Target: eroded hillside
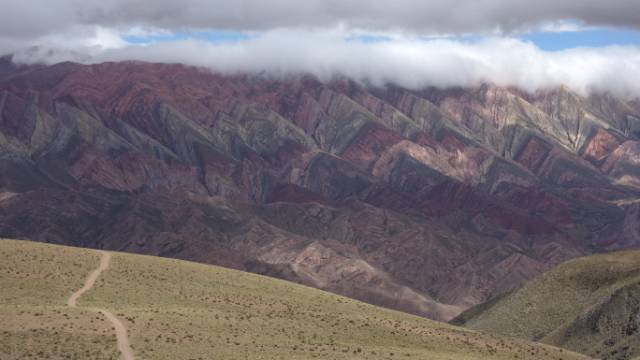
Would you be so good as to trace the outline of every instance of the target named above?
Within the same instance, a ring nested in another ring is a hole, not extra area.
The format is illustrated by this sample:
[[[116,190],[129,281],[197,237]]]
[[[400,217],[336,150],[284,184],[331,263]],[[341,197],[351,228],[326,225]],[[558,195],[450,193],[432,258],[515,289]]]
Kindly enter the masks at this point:
[[[2,236],[187,259],[279,277],[376,304],[446,321],[466,308],[513,289],[556,264],[594,251],[637,246],[639,201],[637,153],[640,118],[637,102],[628,102],[606,95],[583,97],[564,88],[534,94],[488,85],[470,89],[412,91],[391,87],[376,90],[343,78],[325,84],[309,76],[274,79],[250,76],[222,76],[186,66],[129,62],[86,65],[70,63],[33,67],[16,66],[5,58],[0,73],[0,232]]]

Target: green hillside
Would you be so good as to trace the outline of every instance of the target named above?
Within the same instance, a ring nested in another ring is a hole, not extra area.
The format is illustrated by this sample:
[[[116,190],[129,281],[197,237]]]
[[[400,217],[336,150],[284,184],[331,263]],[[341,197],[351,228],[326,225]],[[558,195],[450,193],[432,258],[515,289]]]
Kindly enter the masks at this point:
[[[453,323],[466,326],[473,329],[520,337],[562,347],[605,359],[629,359],[640,356],[640,251],[598,255],[573,260],[558,266],[522,288],[495,301],[472,308],[455,319]]]
[[[0,334],[0,359],[118,359],[120,354],[114,328],[102,311],[113,313],[124,325],[136,359],[513,359],[585,359],[579,355],[548,346],[476,332],[377,307],[295,284],[232,270],[181,261],[127,254],[111,253],[9,240],[0,240]],[[108,268],[100,273],[94,286],[79,292],[89,275],[102,261],[109,260]],[[70,307],[67,303],[74,292],[78,292],[77,307]]]

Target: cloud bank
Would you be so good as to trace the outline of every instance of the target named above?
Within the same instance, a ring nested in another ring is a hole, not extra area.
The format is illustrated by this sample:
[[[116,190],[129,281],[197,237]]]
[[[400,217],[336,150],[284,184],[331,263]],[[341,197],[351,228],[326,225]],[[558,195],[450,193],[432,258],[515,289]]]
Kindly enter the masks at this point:
[[[339,31],[310,31],[276,30],[248,40],[215,44],[206,41],[192,40],[171,41],[141,46],[124,45],[92,51],[90,46],[85,46],[83,51],[51,51],[45,48],[16,53],[13,61],[28,63],[47,61],[51,63],[66,60],[74,60],[89,63],[130,60],[187,64],[206,68],[223,73],[256,73],[271,76],[286,76],[290,74],[309,73],[326,80],[337,75],[343,75],[378,86],[392,84],[414,89],[428,87],[474,86],[484,82],[515,86],[529,91],[566,85],[579,93],[608,92],[628,98],[640,96],[640,47],[579,48],[555,52],[545,52],[531,43],[509,38],[490,38],[473,42],[442,39],[430,40],[411,38],[396,38],[391,40],[370,42],[350,41]]]
[[[640,29],[640,0],[457,0],[453,6],[450,0],[303,0],[243,0],[233,1],[211,0],[57,0],[53,6],[50,0],[0,1],[0,54],[12,53],[14,61],[24,63],[54,63],[68,60],[89,63],[130,60],[181,63],[203,67],[222,73],[258,73],[270,76],[309,73],[324,79],[342,75],[376,85],[393,84],[410,88],[464,86],[473,86],[485,82],[515,86],[529,91],[565,85],[580,93],[609,92],[626,97],[640,97],[640,48],[631,46],[613,46],[602,48],[577,48],[553,52],[544,51],[531,43],[513,38],[514,34],[534,29],[540,31],[576,31],[593,26]],[[241,40],[216,43],[198,38],[171,38],[171,34],[199,31],[218,31],[223,29],[252,35]],[[170,34],[163,41],[135,44],[126,41],[128,35],[145,36],[155,34]]]

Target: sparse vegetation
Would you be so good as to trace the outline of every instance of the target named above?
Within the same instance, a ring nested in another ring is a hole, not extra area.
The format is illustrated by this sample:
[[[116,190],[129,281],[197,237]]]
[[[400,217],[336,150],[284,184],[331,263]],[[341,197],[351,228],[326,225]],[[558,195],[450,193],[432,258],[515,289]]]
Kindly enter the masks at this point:
[[[96,252],[86,250],[54,246],[35,246],[31,243],[5,240],[0,240],[0,340],[0,359],[6,360],[21,359],[118,359],[119,354],[115,346],[116,338],[112,333],[111,326],[101,315],[82,309],[74,309],[67,307],[66,300],[71,293],[81,287],[87,274],[96,266],[99,256]]]
[[[117,359],[116,340],[109,325],[102,316],[81,309],[95,307],[108,308],[127,325],[133,349],[139,359],[439,359],[581,359],[579,355],[544,345],[471,331],[409,315],[368,305],[360,302],[291,283],[232,270],[181,261],[115,253],[108,270],[102,273],[94,287],[80,298],[78,310],[64,306],[66,298],[83,283],[84,278],[98,263],[99,255],[93,251],[16,241],[2,240],[0,246],[2,258],[0,284],[3,289],[13,289],[0,295],[0,359],[87,359]]]
[[[559,266],[518,290],[491,303],[480,305],[462,314],[456,322],[474,329],[506,335],[511,335],[563,347],[604,359],[630,359],[640,354],[640,252],[621,252],[591,256],[570,261]]]

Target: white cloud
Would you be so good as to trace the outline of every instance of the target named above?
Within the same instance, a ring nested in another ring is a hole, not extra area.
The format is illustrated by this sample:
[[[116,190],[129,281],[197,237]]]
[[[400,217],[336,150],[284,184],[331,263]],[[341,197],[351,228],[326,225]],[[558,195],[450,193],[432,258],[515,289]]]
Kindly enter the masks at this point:
[[[178,62],[205,67],[224,73],[251,72],[280,76],[299,73],[311,73],[325,80],[339,74],[379,85],[389,83],[415,88],[430,86],[469,86],[484,82],[518,86],[528,91],[565,84],[579,92],[610,91],[623,96],[640,96],[640,49],[632,47],[585,48],[546,53],[530,43],[502,36],[524,31],[540,30],[565,32],[600,26],[640,28],[640,0],[536,0],[458,0],[453,7],[450,0],[395,0],[392,4],[385,0],[253,0],[233,1],[211,0],[138,0],[57,0],[54,5],[48,0],[0,1],[0,54],[15,53],[14,61],[52,63],[67,60],[89,63],[111,60],[140,60],[156,62]],[[193,40],[149,42],[143,45],[127,44],[125,37],[159,35],[193,31],[199,29],[226,29],[261,34],[248,40],[220,43]],[[362,35],[379,37],[387,40],[367,43],[344,40]],[[460,34],[490,37],[483,41],[470,43],[456,40]]]
[[[134,60],[157,62],[183,63],[208,68],[215,72],[230,73],[259,73],[271,76],[284,76],[301,73],[310,73],[326,80],[336,75],[344,75],[376,85],[392,84],[415,89],[427,87],[473,86],[485,82],[516,86],[528,91],[565,85],[581,93],[608,91],[624,97],[640,97],[640,47],[581,48],[555,52],[546,52],[527,42],[510,38],[492,38],[472,43],[446,39],[426,40],[394,34],[391,41],[365,43],[344,40],[347,36],[342,29],[318,31],[282,30],[268,31],[257,37],[244,41],[214,44],[206,41],[188,40],[160,43],[142,46],[122,46],[117,42],[105,41],[86,58],[80,60],[93,63],[107,61]],[[18,53],[13,60],[27,62],[42,61],[57,62],[66,55],[75,57],[81,50],[68,49],[49,59],[47,50],[43,49],[40,53]]]
[[[590,30],[593,28],[588,28],[581,22],[563,20],[553,21],[543,23],[536,29],[531,30],[535,31],[556,33],[573,32],[577,32],[586,30]]]

